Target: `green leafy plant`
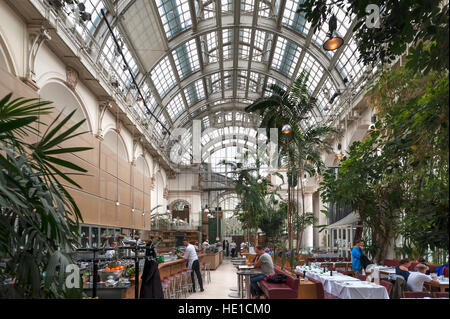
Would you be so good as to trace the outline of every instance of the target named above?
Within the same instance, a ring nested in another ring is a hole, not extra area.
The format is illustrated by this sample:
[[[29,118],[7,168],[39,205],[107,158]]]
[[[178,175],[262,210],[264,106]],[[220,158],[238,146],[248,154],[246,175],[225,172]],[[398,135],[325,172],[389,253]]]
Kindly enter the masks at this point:
[[[45,125],[39,122],[39,116],[50,113],[52,109],[49,102],[38,102],[37,99],[11,98],[12,94],[8,94],[0,102],[0,260],[0,279],[12,279],[13,284],[0,285],[0,297],[5,298],[59,298],[80,296],[80,289],[69,289],[65,287],[66,266],[72,262],[66,253],[72,251],[71,239],[79,239],[78,229],[79,221],[83,219],[73,198],[61,183],[63,181],[76,188],[80,187],[70,175],[86,173],[86,170],[60,157],[65,154],[81,152],[90,149],[89,147],[61,147],[60,145],[83,133],[75,133],[85,120],[79,122],[69,128],[63,129],[72,117],[75,111],[63,118],[61,112],[47,128],[37,142],[30,143],[30,134],[40,135],[36,124]],[[64,168],[71,172],[63,172]]]
[[[296,251],[299,251],[304,230],[311,220],[306,219],[304,188],[305,174],[312,176],[318,174],[325,168],[321,158],[322,151],[330,151],[330,146],[326,138],[336,131],[330,127],[319,124],[306,125],[305,129],[301,129],[300,122],[308,120],[317,100],[309,95],[307,85],[309,74],[303,71],[295,82],[290,93],[275,84],[270,86],[272,96],[260,98],[246,108],[246,112],[258,114],[262,116],[260,127],[266,129],[266,133],[270,138],[270,128],[278,128],[279,164],[287,170],[287,184],[288,188],[287,211],[288,239],[288,246],[291,250],[293,246],[294,231],[296,233],[297,243]],[[287,124],[291,125],[292,130],[291,134],[282,134],[282,127]],[[299,224],[294,225],[300,215]],[[297,188],[297,196],[294,189]],[[301,202],[299,206],[299,198]]]
[[[370,92],[370,99],[378,111],[378,120],[374,129],[365,140],[352,144],[348,153],[342,162],[337,178],[331,170],[324,174],[321,190],[323,201],[348,205],[358,213],[365,229],[364,238],[366,246],[373,254],[375,261],[379,262],[383,260],[390,245],[401,235],[403,239],[403,252],[409,254],[411,258],[428,250],[443,249],[448,253],[449,246],[448,229],[449,196],[448,179],[448,135],[449,101],[448,72],[431,72],[427,74],[418,74],[407,67],[402,67],[396,70],[387,71],[381,76]],[[418,253],[413,253],[413,247]]]
[[[363,0],[357,1],[337,0],[330,3],[325,0],[306,0],[301,3],[297,13],[302,15],[311,23],[315,30],[327,23],[332,14],[336,12],[336,8],[340,8],[345,12],[347,21],[358,20],[352,31],[357,44],[360,55],[359,60],[368,65],[379,63],[391,62],[398,56],[402,55],[410,44],[413,44],[408,57],[408,64],[411,69],[418,72],[441,71],[448,70],[449,64],[449,5],[439,0],[406,0],[402,1],[390,0]],[[366,7],[374,4],[380,9],[380,28],[366,26],[366,18],[368,14]]]

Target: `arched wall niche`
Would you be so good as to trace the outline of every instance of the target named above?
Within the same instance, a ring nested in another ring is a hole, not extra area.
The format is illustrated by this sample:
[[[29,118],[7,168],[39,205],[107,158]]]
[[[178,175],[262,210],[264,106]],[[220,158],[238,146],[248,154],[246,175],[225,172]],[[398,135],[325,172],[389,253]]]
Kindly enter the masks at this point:
[[[146,160],[143,156],[138,156],[135,161],[136,168],[147,177],[149,177],[151,176],[149,166]]]
[[[0,28],[0,68],[2,68],[15,76],[17,76],[16,68],[12,56],[8,47],[8,45],[5,38],[2,34],[2,32]]]
[[[130,162],[129,157],[129,153],[126,147],[125,141],[124,140],[122,136],[114,130],[110,129],[105,133],[104,138],[102,144],[106,145],[111,150],[117,152],[118,156],[124,160],[128,162]]]
[[[39,92],[41,99],[54,102],[50,105],[55,108],[51,115],[54,119],[61,111],[65,116],[75,110],[75,112],[71,120],[73,124],[86,118],[86,120],[79,129],[92,132],[92,121],[80,97],[63,83],[61,79],[53,78],[43,85]]]

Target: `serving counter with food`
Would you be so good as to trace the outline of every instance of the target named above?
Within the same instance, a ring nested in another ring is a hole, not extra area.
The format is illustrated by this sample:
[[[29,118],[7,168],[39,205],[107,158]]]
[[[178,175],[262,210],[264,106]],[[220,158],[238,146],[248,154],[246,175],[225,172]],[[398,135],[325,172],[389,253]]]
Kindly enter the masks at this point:
[[[150,260],[158,263],[158,269],[161,281],[168,277],[181,271],[186,268],[186,260],[175,255],[175,253],[182,252],[185,247],[179,247],[172,249],[172,252],[161,253],[157,254],[156,249],[158,245],[158,241],[146,243],[136,240],[132,242],[119,241],[119,245],[115,244],[108,247],[96,248],[83,248],[77,249],[74,259],[78,264],[83,282],[83,289],[87,296],[91,298],[109,299],[136,298],[140,293],[140,288],[142,285],[142,275],[145,263]],[[200,264],[204,263],[207,254],[200,254],[199,252],[198,256]]]

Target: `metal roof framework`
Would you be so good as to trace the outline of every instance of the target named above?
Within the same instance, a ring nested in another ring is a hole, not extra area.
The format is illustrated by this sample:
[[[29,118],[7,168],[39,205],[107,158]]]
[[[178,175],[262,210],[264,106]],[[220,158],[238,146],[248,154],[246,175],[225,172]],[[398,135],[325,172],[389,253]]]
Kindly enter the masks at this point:
[[[97,62],[117,85],[117,94],[123,94],[132,105],[141,121],[163,145],[170,145],[169,137],[144,108],[117,51],[100,13],[104,7],[116,35],[120,40],[122,50],[152,113],[171,130],[185,127],[188,131],[179,144],[185,154],[190,152],[189,144],[193,120],[202,120],[202,130],[216,128],[219,132],[223,126],[254,128],[259,126],[259,117],[245,113],[243,109],[259,97],[271,95],[266,89],[274,82],[289,91],[297,77],[303,70],[310,73],[308,84],[310,94],[317,98],[317,104],[308,121],[300,124],[305,127],[315,122],[332,122],[343,110],[347,104],[342,97],[337,98],[332,105],[328,102],[334,93],[343,91],[363,76],[362,67],[357,61],[358,56],[357,47],[351,31],[357,20],[351,19],[339,8],[334,9],[338,22],[337,32],[344,38],[345,45],[333,52],[323,51],[322,44],[326,38],[326,30],[314,31],[303,15],[296,12],[301,1],[293,0],[85,0],[86,11],[91,13],[92,19],[83,25],[74,20],[75,28],[91,49],[97,53]],[[231,143],[248,144],[243,135],[233,139],[233,134],[226,134],[222,137],[222,148]],[[210,143],[203,143],[208,149],[203,151],[204,156],[211,154]],[[214,146],[213,151],[221,147]]]

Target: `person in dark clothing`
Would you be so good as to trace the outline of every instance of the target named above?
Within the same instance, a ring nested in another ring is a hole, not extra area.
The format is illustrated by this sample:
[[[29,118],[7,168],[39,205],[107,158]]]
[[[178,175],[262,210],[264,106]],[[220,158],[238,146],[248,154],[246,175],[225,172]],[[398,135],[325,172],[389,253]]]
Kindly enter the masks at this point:
[[[226,254],[227,258],[229,255],[230,250],[229,249],[230,244],[229,243],[227,239],[225,244]]]
[[[404,277],[405,281],[407,281],[410,274],[408,269],[411,265],[411,263],[408,258],[403,258],[405,259],[400,260],[399,265],[395,269],[397,275],[400,275]]]
[[[151,258],[145,260],[143,272],[141,278],[141,283],[139,299],[164,299],[162,285],[160,277],[160,273],[158,267],[158,262],[155,260],[156,258],[155,242],[152,237],[148,244],[147,242],[145,256]]]
[[[236,243],[233,239],[230,245],[232,259],[233,258],[237,256],[236,249],[237,244]]]

